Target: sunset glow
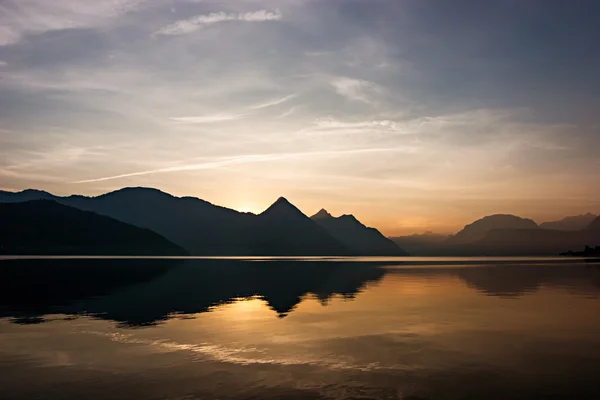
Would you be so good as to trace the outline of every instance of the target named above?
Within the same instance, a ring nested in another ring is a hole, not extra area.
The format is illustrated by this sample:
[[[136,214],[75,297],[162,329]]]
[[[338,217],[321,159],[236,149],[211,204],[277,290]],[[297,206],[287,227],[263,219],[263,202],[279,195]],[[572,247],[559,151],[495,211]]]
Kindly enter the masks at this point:
[[[15,191],[33,187],[61,195],[97,195],[128,186],[154,187],[177,196],[192,196],[241,211],[260,212],[282,195],[309,215],[324,207],[337,215],[350,213],[388,235],[416,233],[429,230],[444,233],[454,232],[472,220],[494,213],[511,213],[541,222],[589,212],[599,213],[600,186],[591,184],[600,178],[600,146],[597,85],[598,58],[593,21],[579,16],[595,15],[583,7],[568,12],[535,2],[519,8],[503,2],[446,5],[417,1],[199,1],[177,0],[166,3],[154,0],[81,1],[73,8],[69,0],[7,0],[0,7],[0,188]]]

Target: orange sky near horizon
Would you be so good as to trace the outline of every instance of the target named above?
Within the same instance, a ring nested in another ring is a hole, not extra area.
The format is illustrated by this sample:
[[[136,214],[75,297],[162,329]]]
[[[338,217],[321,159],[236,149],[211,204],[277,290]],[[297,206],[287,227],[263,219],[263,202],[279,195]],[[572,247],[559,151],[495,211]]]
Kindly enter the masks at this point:
[[[305,214],[310,217],[323,208],[336,217],[345,214],[352,214],[364,224],[379,229],[385,236],[397,236],[423,233],[428,231],[445,234],[453,234],[475,220],[491,214],[511,214],[526,218],[530,218],[539,223],[561,219],[566,216],[589,213],[600,214],[598,203],[584,199],[566,201],[558,208],[558,201],[535,198],[527,199],[490,199],[445,197],[435,198],[420,198],[405,196],[371,197],[361,192],[356,196],[356,189],[348,189],[346,197],[342,193],[329,197],[327,193],[306,195],[305,190],[288,186],[281,192],[277,189],[258,191],[248,187],[244,190],[233,188],[215,193],[204,190],[188,191],[173,185],[151,185],[147,182],[141,183],[132,178],[127,186],[154,187],[177,197],[192,196],[208,201],[216,205],[227,207],[243,212],[261,213],[281,196],[285,197]],[[73,192],[46,187],[40,188],[56,195],[67,196],[73,194],[80,194],[93,196],[120,189],[121,187],[105,186],[98,190]]]

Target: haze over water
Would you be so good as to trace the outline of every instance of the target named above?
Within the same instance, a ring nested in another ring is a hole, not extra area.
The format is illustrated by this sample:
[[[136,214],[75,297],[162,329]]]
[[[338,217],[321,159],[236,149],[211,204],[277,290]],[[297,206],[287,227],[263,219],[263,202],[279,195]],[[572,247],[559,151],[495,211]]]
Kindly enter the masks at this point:
[[[92,397],[102,399],[272,399],[461,399],[600,398],[600,342],[600,263],[594,261],[554,259],[379,259],[310,258],[304,259],[208,259],[200,260],[138,259],[120,260],[94,259],[0,260],[0,387],[5,399],[78,399]]]

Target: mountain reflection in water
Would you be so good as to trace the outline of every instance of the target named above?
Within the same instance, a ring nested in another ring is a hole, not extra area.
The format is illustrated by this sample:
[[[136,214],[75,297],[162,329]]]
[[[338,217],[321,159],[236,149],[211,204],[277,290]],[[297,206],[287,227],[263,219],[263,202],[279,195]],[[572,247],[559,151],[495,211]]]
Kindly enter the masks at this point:
[[[600,272],[597,261],[512,259],[331,259],[310,258],[304,259],[235,260],[229,259],[76,259],[0,260],[0,398],[22,400],[40,399],[163,400],[231,399],[235,400],[294,399],[496,400],[567,399],[600,399]]]
[[[537,290],[542,286],[565,287],[572,291],[594,296],[600,292],[600,270],[596,264],[574,267],[566,263],[532,264],[510,264],[424,265],[412,266],[405,261],[378,261],[352,262],[341,260],[314,259],[286,260],[275,259],[266,261],[219,259],[189,260],[167,259],[18,259],[0,261],[0,317],[8,317],[15,323],[42,323],[46,314],[85,315],[117,322],[123,326],[149,326],[166,320],[210,311],[216,306],[241,299],[260,298],[281,318],[286,317],[308,295],[314,295],[324,307],[331,297],[338,295],[346,299],[354,299],[368,284],[375,284],[388,274],[409,280],[418,277],[428,278],[450,277],[457,278],[471,288],[490,296],[517,297]]]

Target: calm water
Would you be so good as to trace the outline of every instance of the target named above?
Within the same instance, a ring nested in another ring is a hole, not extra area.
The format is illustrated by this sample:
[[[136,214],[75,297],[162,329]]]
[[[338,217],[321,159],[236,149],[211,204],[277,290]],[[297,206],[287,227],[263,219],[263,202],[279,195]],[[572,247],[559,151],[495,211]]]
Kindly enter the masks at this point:
[[[74,259],[0,260],[0,398],[8,399],[442,399],[600,399],[600,263],[594,261],[549,259],[311,259],[200,260],[162,259]]]

